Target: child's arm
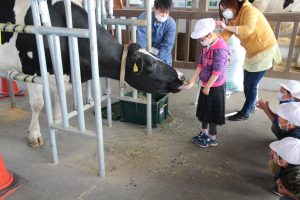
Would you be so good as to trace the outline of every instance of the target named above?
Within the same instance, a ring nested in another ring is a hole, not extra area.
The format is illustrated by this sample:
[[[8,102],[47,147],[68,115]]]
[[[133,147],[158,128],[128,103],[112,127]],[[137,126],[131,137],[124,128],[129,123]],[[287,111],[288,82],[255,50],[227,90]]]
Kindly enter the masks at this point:
[[[273,122],[276,116],[276,114],[271,110],[269,106],[269,102],[267,101],[265,101],[261,99],[262,100],[257,101],[256,103],[256,107],[257,107],[263,110],[270,120]]]
[[[212,74],[210,77],[209,81],[208,81],[203,89],[203,93],[206,95],[208,95],[211,87],[215,82],[218,78],[219,76],[220,75],[216,75]]]
[[[188,83],[185,87],[185,89],[189,89],[193,87],[197,80],[197,78],[198,78],[202,68],[198,65],[192,77],[188,82]]]

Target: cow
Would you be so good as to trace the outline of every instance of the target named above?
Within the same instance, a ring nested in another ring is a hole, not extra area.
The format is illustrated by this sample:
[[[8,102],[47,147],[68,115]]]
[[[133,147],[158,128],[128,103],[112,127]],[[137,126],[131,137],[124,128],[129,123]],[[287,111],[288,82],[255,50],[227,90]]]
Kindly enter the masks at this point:
[[[251,0],[252,5],[259,9],[260,11],[265,12],[274,12],[278,13],[283,12],[283,13],[288,12],[299,12],[300,10],[300,1],[286,0],[279,0],[275,1],[271,0]],[[279,37],[290,37],[293,29],[294,23],[290,22],[282,22],[280,26],[280,33]],[[300,69],[300,55],[299,53],[296,63],[297,67],[299,67]],[[300,26],[298,29],[298,36],[300,33]],[[270,25],[274,26],[272,23]]]
[[[137,44],[134,43],[129,46],[126,64],[125,81],[132,87],[144,92],[151,93],[177,93],[184,88],[184,79],[182,74],[155,57],[143,49]],[[0,48],[0,70],[3,71],[14,68],[22,71],[26,74],[35,75],[40,75],[40,70],[35,35],[31,34],[15,34],[2,32],[2,45]],[[119,80],[121,60],[124,47],[117,42],[101,25],[97,24],[98,55],[99,65],[99,76]],[[31,146],[37,147],[45,143],[40,132],[40,128],[38,120],[39,114],[44,104],[41,85],[27,83],[28,91],[32,114],[30,125],[28,129],[28,141]],[[31,25],[33,22],[29,0],[0,0],[0,6],[1,10],[0,15],[0,23],[11,23],[23,25]],[[80,59],[81,82],[85,82],[92,78],[90,64],[89,39],[79,38],[78,40]],[[52,26],[61,27],[66,27],[64,2],[58,1],[52,2],[48,0],[49,14],[50,12]],[[88,17],[86,11],[81,7],[76,4],[72,3],[72,10],[73,24],[74,28],[88,28]],[[63,71],[66,76],[70,76],[70,67],[68,43],[66,37],[61,37],[61,51],[63,67]],[[53,68],[51,60],[49,47],[45,35],[44,40],[47,66],[49,74],[53,74]],[[60,118],[60,107],[56,102],[54,110],[54,119]],[[57,94],[55,98],[57,102]],[[56,86],[51,89],[56,89]]]
[[[284,0],[282,4],[280,1],[280,5],[281,5],[283,6],[279,8],[286,9],[288,6],[289,8],[289,5],[294,3],[294,0]],[[258,2],[263,4],[266,5],[271,3],[271,1],[265,0],[267,1],[264,1],[258,0]],[[257,0],[249,0],[250,3],[254,3],[256,1],[257,4]],[[272,1],[272,3],[273,5],[274,1]],[[278,1],[277,2],[278,4]]]

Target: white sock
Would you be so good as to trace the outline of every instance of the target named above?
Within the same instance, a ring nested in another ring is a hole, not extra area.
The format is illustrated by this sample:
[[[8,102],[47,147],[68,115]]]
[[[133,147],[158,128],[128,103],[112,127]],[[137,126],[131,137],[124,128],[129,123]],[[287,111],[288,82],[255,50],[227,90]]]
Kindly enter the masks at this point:
[[[212,140],[216,140],[216,135],[212,135],[208,134],[208,137]]]

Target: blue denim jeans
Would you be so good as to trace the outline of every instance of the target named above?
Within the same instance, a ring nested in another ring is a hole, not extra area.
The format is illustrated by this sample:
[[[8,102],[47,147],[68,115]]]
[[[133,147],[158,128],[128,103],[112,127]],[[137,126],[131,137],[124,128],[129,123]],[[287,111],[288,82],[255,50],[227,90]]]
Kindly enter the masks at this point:
[[[282,198],[281,196],[279,200],[294,200],[291,198],[286,196],[282,196]]]
[[[241,111],[241,113],[245,115],[249,115],[249,114],[254,107],[257,95],[257,88],[260,81],[264,75],[266,71],[254,72],[249,72],[245,70],[244,71],[244,79],[243,83],[244,89],[245,98],[246,98],[245,102]]]

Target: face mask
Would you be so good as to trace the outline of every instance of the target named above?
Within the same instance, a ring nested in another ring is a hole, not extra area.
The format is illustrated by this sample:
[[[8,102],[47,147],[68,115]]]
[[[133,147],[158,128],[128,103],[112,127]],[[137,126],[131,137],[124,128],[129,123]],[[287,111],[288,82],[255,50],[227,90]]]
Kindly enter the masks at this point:
[[[157,21],[161,23],[164,22],[168,19],[168,16],[163,17],[158,14],[155,12],[155,17]]]
[[[276,97],[279,102],[283,100],[282,96],[283,96],[281,92],[277,92],[276,95]]]
[[[227,9],[223,11],[222,14],[224,17],[224,18],[228,20],[229,19],[230,19],[234,18],[233,11],[231,9]]]
[[[211,42],[209,39],[210,38],[206,38],[202,41],[200,41],[201,45],[204,46],[209,46]]]

